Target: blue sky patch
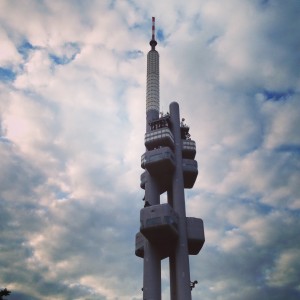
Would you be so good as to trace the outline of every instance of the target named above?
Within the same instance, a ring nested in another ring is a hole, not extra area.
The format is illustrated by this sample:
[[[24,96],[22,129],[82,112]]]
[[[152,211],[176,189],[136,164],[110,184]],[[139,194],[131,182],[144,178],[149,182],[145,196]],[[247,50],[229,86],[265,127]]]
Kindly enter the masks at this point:
[[[159,29],[158,28],[156,36],[158,41],[162,42],[166,39],[165,38],[163,30]]]
[[[140,50],[131,50],[126,52],[126,57],[130,59],[135,59],[140,57],[143,56],[143,52]]]
[[[50,53],[49,56],[50,59],[54,64],[59,65],[64,65],[69,63],[75,59],[77,54],[80,52],[80,48],[78,44],[76,43],[66,43],[64,46],[65,53],[61,55],[56,54],[54,53]]]
[[[60,191],[62,190],[57,190],[56,192],[55,190],[56,199],[59,201],[64,201],[69,199],[70,194],[66,192]]]
[[[17,48],[17,49],[20,54],[26,59],[28,56],[29,52],[35,49],[35,48],[31,43],[26,40]]]
[[[287,91],[281,91],[283,92],[278,91],[274,91],[264,90],[263,92],[263,96],[264,94],[266,100],[271,101],[283,101],[288,99],[286,98],[288,98],[294,94],[294,92],[289,90]]]
[[[283,144],[276,148],[276,151],[279,152],[289,152],[296,153],[300,154],[300,145],[298,144]]]
[[[219,37],[219,35],[214,35],[207,40],[207,45],[212,45]]]
[[[68,63],[73,59],[71,59],[65,55],[60,56],[53,54],[49,54],[49,57],[51,61],[58,65],[63,65]]]
[[[112,10],[115,8],[116,0],[111,0],[108,5],[108,7],[111,11]]]
[[[260,1],[261,5],[268,5],[269,4],[269,0],[262,0]]]
[[[0,81],[8,82],[10,81],[14,81],[16,77],[16,73],[10,69],[8,68],[4,68],[0,67]]]
[[[143,29],[142,25],[138,23],[134,23],[133,25],[129,27],[130,30],[141,29]]]

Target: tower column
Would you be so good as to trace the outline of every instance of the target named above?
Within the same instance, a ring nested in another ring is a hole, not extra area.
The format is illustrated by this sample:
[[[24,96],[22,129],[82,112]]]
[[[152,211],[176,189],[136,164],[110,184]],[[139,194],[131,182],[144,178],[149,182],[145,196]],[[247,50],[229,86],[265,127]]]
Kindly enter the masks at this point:
[[[150,132],[152,130],[148,124],[159,117],[159,55],[155,48],[157,43],[155,40],[155,19],[152,17],[152,39],[150,43],[152,49],[147,53],[147,76],[146,99],[146,132]],[[144,265],[143,288],[143,300],[161,300],[161,260],[157,248],[145,238],[144,251]],[[160,204],[160,196],[158,184],[154,178],[146,170],[145,197],[145,203],[152,205]]]
[[[171,296],[171,300],[191,300],[190,278],[188,245],[187,240],[186,217],[185,205],[184,186],[182,164],[182,143],[180,125],[179,104],[173,101],[170,105],[170,114],[175,146],[175,151],[176,167],[172,183],[172,192],[173,208],[177,213],[179,217],[179,222],[178,226],[179,236],[175,251],[170,257],[170,271],[173,272],[175,271],[175,275],[171,276]]]
[[[143,300],[161,300],[161,261],[156,247],[147,240],[146,239],[144,246],[144,266],[143,289]]]
[[[161,261],[157,247],[145,239],[144,250],[144,264],[143,287],[143,300],[161,300]],[[158,185],[155,179],[147,171],[146,173],[145,196],[145,200],[151,205],[155,205],[160,204],[160,195]]]

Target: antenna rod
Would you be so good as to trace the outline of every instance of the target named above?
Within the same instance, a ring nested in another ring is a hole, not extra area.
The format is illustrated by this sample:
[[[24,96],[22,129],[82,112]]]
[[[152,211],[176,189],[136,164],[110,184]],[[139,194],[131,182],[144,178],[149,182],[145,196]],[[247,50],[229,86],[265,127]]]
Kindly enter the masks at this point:
[[[155,17],[152,17],[152,38],[150,42],[151,48],[153,50],[155,50],[155,46],[157,45],[157,41],[155,39]]]
[[[155,17],[152,17],[152,40],[155,40]]]

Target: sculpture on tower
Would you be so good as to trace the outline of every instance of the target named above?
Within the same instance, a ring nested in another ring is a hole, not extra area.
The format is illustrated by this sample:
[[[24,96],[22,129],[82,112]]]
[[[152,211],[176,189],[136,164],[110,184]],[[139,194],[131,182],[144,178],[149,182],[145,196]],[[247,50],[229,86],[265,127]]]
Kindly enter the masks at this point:
[[[191,292],[197,281],[190,281],[189,255],[198,255],[205,241],[203,222],[200,218],[186,217],[184,188],[193,188],[198,174],[198,165],[195,159],[196,151],[196,143],[191,139],[188,126],[184,123],[184,119],[180,120],[179,104],[173,101],[169,107],[169,113],[159,115],[159,55],[155,48],[157,44],[155,37],[155,18],[152,17],[152,38],[150,42],[151,49],[147,56],[147,79],[146,102],[146,130],[144,142],[146,149],[141,158],[141,166],[144,171],[141,175],[141,188],[145,190],[144,205],[140,212],[140,230],[136,235],[135,254],[144,260],[143,288],[143,300],[161,300],[161,260],[169,257],[170,279],[170,300],[191,300]],[[160,203],[160,197],[163,193],[167,193],[167,203]]]

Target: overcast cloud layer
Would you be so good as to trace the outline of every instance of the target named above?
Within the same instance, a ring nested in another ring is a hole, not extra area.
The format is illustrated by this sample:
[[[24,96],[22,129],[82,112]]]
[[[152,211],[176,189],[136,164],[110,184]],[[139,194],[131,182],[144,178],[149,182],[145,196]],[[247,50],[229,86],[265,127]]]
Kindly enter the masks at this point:
[[[134,256],[134,237],[139,228],[139,211],[142,206],[143,191],[139,188],[140,156],[144,151],[146,60],[151,34],[151,17],[156,16],[161,75],[161,110],[167,113],[169,102],[179,101],[182,115],[191,127],[192,139],[196,141],[199,175],[194,189],[186,191],[187,216],[204,218],[206,242],[199,255],[190,258],[191,279],[200,282],[192,292],[193,298],[211,300],[300,299],[300,187],[300,2],[296,0],[200,0],[171,0],[59,1],[1,0],[0,5],[0,288],[7,287],[11,292],[10,300],[61,299],[142,300],[142,260]],[[168,264],[163,260],[163,299],[169,299]]]

